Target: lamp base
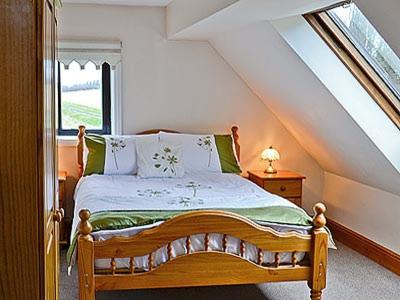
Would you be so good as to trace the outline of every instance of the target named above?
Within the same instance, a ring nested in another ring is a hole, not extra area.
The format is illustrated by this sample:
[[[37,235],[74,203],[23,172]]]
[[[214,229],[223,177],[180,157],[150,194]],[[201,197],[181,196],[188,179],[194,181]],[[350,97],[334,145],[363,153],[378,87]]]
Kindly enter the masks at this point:
[[[269,165],[264,171],[264,173],[270,174],[274,174],[278,172],[277,171],[275,168],[274,169],[272,165]]]

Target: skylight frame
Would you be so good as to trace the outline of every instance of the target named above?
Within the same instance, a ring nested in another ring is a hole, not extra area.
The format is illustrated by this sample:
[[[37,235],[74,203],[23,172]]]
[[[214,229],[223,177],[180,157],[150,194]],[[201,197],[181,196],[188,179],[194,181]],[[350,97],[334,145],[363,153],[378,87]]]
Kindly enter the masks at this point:
[[[334,8],[331,6],[322,11],[318,11],[303,15],[306,20],[321,38],[325,41],[328,46],[366,90],[371,97],[380,107],[394,124],[400,129],[400,101],[397,96],[358,50],[349,39],[330,17],[325,10]]]
[[[345,25],[342,21],[333,11],[336,7],[324,10],[326,13],[354,46],[371,66],[380,77],[396,96],[400,103],[400,90],[393,84],[392,79],[388,77],[388,75],[377,62],[376,59],[371,56],[368,52],[354,37],[350,31]],[[349,3],[345,3],[340,6],[345,6],[354,5],[359,10],[366,20],[371,26],[375,31],[375,33],[386,45],[391,51],[395,54],[385,40],[376,29],[371,22],[367,19],[359,8],[353,2]]]

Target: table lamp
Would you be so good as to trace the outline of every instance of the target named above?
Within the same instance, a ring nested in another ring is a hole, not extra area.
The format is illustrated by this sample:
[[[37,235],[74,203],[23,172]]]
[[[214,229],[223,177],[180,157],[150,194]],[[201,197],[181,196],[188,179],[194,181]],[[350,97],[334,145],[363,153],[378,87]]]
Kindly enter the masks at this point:
[[[267,160],[269,163],[268,167],[264,170],[265,173],[272,174],[277,173],[277,171],[272,165],[272,161],[275,161],[280,159],[280,155],[278,151],[270,146],[270,147],[264,150],[261,155],[262,160]]]

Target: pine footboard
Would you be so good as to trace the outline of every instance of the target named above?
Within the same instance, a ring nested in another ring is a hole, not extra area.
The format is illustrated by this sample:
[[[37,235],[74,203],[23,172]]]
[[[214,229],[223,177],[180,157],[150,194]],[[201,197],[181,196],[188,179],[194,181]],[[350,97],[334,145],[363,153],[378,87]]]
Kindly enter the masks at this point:
[[[246,284],[283,281],[307,281],[311,291],[311,299],[321,299],[322,291],[326,285],[327,256],[328,252],[328,234],[324,227],[326,222],[324,205],[319,203],[314,206],[315,215],[313,221],[314,225],[311,234],[287,233],[279,233],[270,228],[258,225],[248,219],[236,214],[222,211],[198,211],[182,214],[166,221],[158,227],[146,230],[132,237],[116,237],[103,241],[94,241],[91,232],[92,228],[89,222],[90,214],[89,210],[81,210],[79,214],[81,221],[79,225],[78,252],[79,294],[81,300],[95,300],[95,292],[102,290],[114,290],[179,287]],[[190,235],[204,234],[204,252],[190,252]],[[210,251],[209,246],[209,236],[213,233],[223,234],[223,251]],[[241,240],[239,255],[226,252],[226,236],[232,236]],[[153,252],[167,245],[168,261],[156,267],[153,261]],[[186,237],[186,250],[184,255],[173,257],[171,242]],[[245,259],[245,241],[256,246],[258,250],[257,263]],[[148,270],[136,270],[133,257],[138,257],[148,255]],[[110,259],[110,270],[95,270],[95,259]],[[130,268],[117,269],[115,258],[130,258]],[[263,250],[275,253],[274,264],[263,264]],[[291,264],[280,264],[280,253],[291,253]],[[306,252],[308,258],[298,261],[296,253]]]

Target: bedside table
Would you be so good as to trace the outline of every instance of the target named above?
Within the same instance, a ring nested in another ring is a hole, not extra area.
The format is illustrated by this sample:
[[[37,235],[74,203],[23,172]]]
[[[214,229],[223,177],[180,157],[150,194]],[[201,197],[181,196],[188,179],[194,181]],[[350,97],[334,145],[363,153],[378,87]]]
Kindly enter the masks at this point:
[[[67,176],[67,172],[65,171],[59,171],[58,174],[58,182],[59,188],[58,193],[59,209],[64,208],[65,194],[65,185]],[[62,244],[68,244],[68,234],[65,221],[64,218],[63,218],[59,225],[59,243]]]
[[[283,197],[295,204],[301,207],[302,203],[302,182],[306,177],[302,175],[289,171],[285,171],[281,170],[274,174],[268,174],[263,171],[248,171],[249,179],[256,184],[269,192]]]

